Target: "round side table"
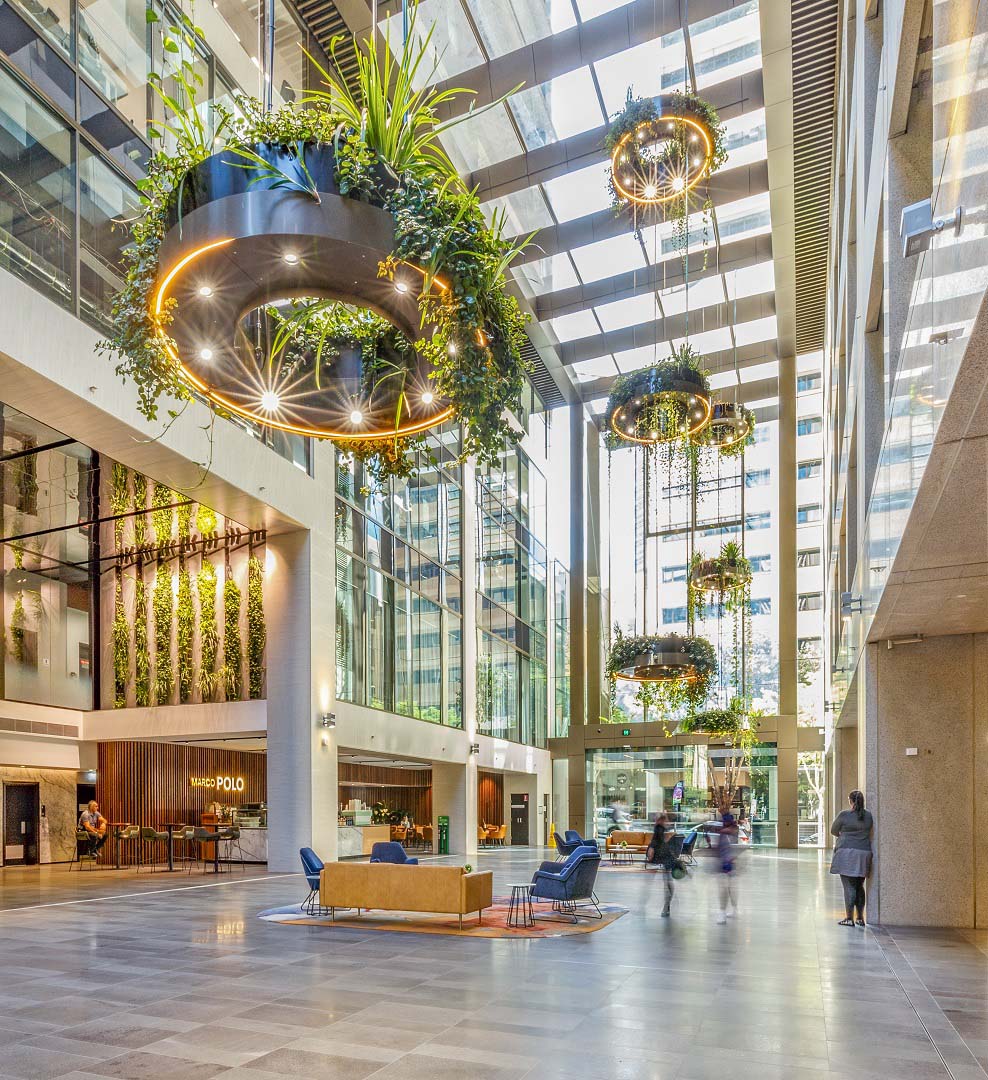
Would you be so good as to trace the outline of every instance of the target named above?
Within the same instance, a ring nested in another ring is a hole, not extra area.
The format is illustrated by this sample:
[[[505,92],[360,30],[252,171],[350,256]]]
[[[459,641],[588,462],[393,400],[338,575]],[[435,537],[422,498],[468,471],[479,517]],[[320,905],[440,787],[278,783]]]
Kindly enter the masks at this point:
[[[531,898],[531,884],[526,882],[521,884],[510,884],[511,894],[506,922],[507,926],[517,928],[525,928],[533,926],[535,922]]]

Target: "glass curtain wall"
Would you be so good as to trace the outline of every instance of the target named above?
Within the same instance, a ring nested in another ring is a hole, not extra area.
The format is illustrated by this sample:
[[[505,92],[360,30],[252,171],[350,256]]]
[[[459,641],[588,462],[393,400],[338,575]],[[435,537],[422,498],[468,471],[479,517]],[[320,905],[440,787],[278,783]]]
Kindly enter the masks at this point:
[[[595,823],[597,836],[603,839],[614,826],[610,808],[619,801],[625,804],[635,827],[651,829],[657,814],[665,811],[680,828],[715,819],[714,790],[723,783],[726,760],[739,752],[729,747],[691,744],[634,750],[600,749],[586,752],[587,816]],[[738,778],[743,804],[750,809],[750,818],[742,829],[742,842],[758,846],[776,846],[778,810],[777,750],[775,744],[764,744],[754,748],[750,761],[741,769]],[[677,785],[682,783],[682,799],[677,798]]]
[[[520,449],[514,448],[504,454],[499,466],[477,469],[478,521],[478,632],[478,729],[482,734],[543,747],[548,736],[548,558],[544,540],[546,533],[546,485],[543,475]]]
[[[359,463],[338,457],[336,517],[337,563],[337,696],[341,700],[462,728],[461,593],[461,485],[452,431],[429,437],[437,464],[430,466],[422,459],[420,470],[409,480],[392,479],[383,489],[373,484]]]

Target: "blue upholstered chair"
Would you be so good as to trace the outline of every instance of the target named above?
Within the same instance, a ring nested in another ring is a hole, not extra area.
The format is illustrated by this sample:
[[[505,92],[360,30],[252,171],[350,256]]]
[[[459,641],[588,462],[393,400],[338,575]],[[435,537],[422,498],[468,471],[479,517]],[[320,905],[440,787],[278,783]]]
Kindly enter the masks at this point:
[[[596,841],[589,839],[582,838],[579,833],[573,830],[567,830],[565,833],[565,840],[569,843],[575,844],[579,847],[583,846],[598,850]]]
[[[582,842],[578,843],[563,838],[558,832],[554,832],[553,837],[557,853],[557,859],[561,860],[569,857],[578,848],[582,846]]]
[[[381,842],[373,844],[369,863],[384,863],[418,865],[418,858],[408,857],[402,844],[395,842]]]
[[[693,853],[698,837],[698,832],[694,828],[686,837],[680,854],[684,861],[691,863],[696,862]]]
[[[312,915],[321,914],[323,909],[318,902],[320,885],[320,874],[325,865],[310,847],[300,848],[300,857],[305,875],[310,891],[301,906],[306,913]]]
[[[551,900],[555,911],[571,916],[575,922],[578,916],[602,918],[594,893],[594,886],[601,859],[599,852],[586,847],[579,847],[562,863],[544,861],[532,879],[531,892],[532,899]],[[576,907],[578,903],[585,905],[581,910]]]

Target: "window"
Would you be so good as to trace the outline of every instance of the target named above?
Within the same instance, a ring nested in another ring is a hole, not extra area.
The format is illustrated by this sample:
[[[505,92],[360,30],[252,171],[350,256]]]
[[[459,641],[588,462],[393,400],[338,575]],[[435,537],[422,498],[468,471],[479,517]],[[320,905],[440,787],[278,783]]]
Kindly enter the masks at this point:
[[[798,551],[797,558],[797,566],[801,568],[817,566],[821,564],[821,548],[811,548],[809,549],[802,549]]]
[[[749,557],[749,562],[753,573],[766,573],[771,572],[771,555],[766,554]]]
[[[663,624],[668,624],[685,623],[687,619],[687,608],[683,605],[682,607],[662,608],[662,620]]]
[[[820,373],[816,372],[797,376],[797,393],[802,393],[818,389],[821,385],[822,381],[822,377]]]
[[[770,512],[766,511],[747,515],[745,522],[745,531],[753,531],[770,528],[771,518]]]
[[[822,461],[819,459],[799,462],[797,469],[797,479],[807,479],[820,476],[822,471]]]
[[[754,443],[758,444],[766,442],[770,440],[772,436],[772,428],[768,425],[760,424],[762,425],[756,425],[754,436]]]
[[[797,524],[806,524],[820,521],[822,517],[822,508],[821,504],[808,504],[797,507]]]
[[[800,657],[815,658],[822,657],[823,653],[822,644],[822,638],[816,636],[812,637],[801,637],[797,639],[797,652]]]
[[[771,598],[755,598],[750,600],[750,609],[752,615],[766,615],[771,614]]]
[[[770,469],[760,469],[749,471],[745,473],[745,488],[769,485],[771,473]]]
[[[821,610],[823,606],[823,602],[822,593],[816,592],[814,593],[802,593],[798,595],[798,611],[810,611]]]
[[[800,436],[819,433],[822,429],[822,417],[818,416],[800,418],[797,422],[797,435]]]
[[[686,571],[687,569],[685,564],[666,567],[662,567],[662,583],[681,582],[686,580]]]

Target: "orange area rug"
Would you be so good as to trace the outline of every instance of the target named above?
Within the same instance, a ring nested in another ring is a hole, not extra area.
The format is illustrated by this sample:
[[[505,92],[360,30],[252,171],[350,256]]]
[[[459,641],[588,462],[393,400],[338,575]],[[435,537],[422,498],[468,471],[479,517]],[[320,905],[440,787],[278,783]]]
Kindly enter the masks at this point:
[[[581,918],[574,924],[567,917],[554,912],[551,903],[532,903],[536,921],[533,927],[517,928],[507,926],[508,898],[495,898],[493,905],[484,911],[482,921],[478,926],[477,915],[464,916],[463,930],[459,929],[458,916],[432,913],[369,910],[358,916],[353,912],[338,912],[335,920],[325,915],[308,916],[296,905],[263,911],[257,916],[265,921],[292,926],[322,926],[364,930],[375,930],[491,938],[547,938],[590,933],[606,928],[627,912],[627,908],[611,904],[599,904],[603,919]]]

